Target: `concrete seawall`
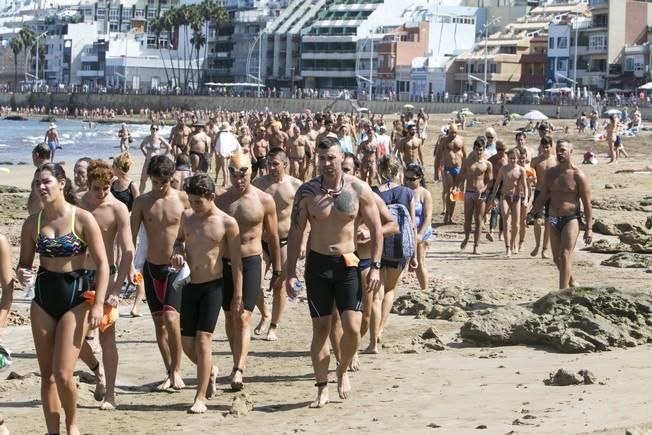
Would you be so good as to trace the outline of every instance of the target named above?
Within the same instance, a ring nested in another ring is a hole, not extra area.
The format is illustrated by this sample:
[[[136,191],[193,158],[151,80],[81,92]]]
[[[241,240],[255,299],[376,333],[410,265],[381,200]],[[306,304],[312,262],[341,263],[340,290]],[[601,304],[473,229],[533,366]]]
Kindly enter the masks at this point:
[[[353,110],[351,102],[343,100],[307,99],[248,98],[230,97],[138,95],[102,94],[30,93],[1,93],[0,98],[0,105],[15,107],[43,106],[48,108],[65,107],[70,109],[113,108],[138,110],[145,107],[154,110],[165,110],[170,108],[189,109],[222,109],[231,111],[250,110],[262,111],[268,108],[274,111],[302,112],[307,109],[314,112],[319,112],[329,109],[336,112],[349,112]],[[466,107],[474,113],[485,114],[489,105],[474,103],[424,103],[409,103],[418,108],[422,107],[429,113],[449,113],[462,107]],[[405,102],[387,101],[369,101],[363,103],[372,113],[385,114],[392,114],[400,112]],[[554,105],[518,105],[506,104],[506,109],[513,113],[524,113],[535,108],[550,117],[554,117],[558,107]],[[594,109],[590,106],[561,106],[560,111],[561,118],[575,118],[580,111],[589,112]],[[640,108],[644,119],[652,119],[652,108]],[[500,113],[500,105],[491,105],[494,114]]]

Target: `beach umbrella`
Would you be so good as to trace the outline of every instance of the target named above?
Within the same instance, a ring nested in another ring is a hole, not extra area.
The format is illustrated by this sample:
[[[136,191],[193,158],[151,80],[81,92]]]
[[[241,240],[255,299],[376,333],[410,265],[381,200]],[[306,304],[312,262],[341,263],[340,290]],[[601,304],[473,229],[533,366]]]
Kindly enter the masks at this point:
[[[468,116],[472,116],[475,114],[469,110],[463,110],[461,113],[461,115],[466,117]]]
[[[603,113],[604,115],[611,116],[612,114],[621,115],[621,110],[617,109],[609,109]]]
[[[619,93],[623,92],[623,89],[619,88],[611,88],[606,90],[606,93]]]
[[[652,90],[652,82],[648,82],[643,85],[639,86],[638,89],[647,90]]]
[[[302,111],[305,113],[311,113],[311,110],[307,108]]]
[[[358,112],[369,112],[369,109],[365,107],[360,107],[359,109],[358,107]]]
[[[541,93],[541,89],[533,87],[534,88],[527,88],[526,87],[525,92],[532,93]]]
[[[410,104],[405,104],[403,107],[403,109],[409,110],[413,110],[414,108],[414,106]]]
[[[528,112],[524,115],[517,119],[524,121],[534,121],[547,120],[548,118],[546,115],[537,110],[533,110]]]
[[[509,116],[510,119],[512,120],[521,118],[521,115],[517,113],[511,113]]]

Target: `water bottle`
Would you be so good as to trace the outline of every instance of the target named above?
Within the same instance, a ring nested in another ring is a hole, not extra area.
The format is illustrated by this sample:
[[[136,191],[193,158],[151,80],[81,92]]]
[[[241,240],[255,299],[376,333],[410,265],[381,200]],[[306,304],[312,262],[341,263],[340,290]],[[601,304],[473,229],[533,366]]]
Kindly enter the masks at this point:
[[[294,294],[290,299],[291,302],[298,302],[303,290],[303,283],[298,279],[296,279],[292,288],[294,293]]]
[[[11,357],[11,352],[7,349],[3,348],[5,347],[0,346],[0,371],[7,368],[11,366],[12,362]]]
[[[24,287],[24,298],[28,300],[33,300],[35,296],[35,281],[36,277],[32,274],[26,281]]]

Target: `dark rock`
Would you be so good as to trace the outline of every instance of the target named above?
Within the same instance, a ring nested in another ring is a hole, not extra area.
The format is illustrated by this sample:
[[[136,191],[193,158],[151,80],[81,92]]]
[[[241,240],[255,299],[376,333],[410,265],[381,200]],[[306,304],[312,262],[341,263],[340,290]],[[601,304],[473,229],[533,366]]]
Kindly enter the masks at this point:
[[[537,316],[527,309],[517,305],[507,305],[498,308],[483,316],[477,316],[465,323],[460,330],[460,336],[466,340],[482,343],[489,343],[494,344],[499,343],[507,345],[521,343],[524,325],[530,320]]]
[[[9,161],[0,161],[0,165],[13,166],[13,162]]]
[[[602,261],[600,265],[622,268],[644,268],[646,269],[652,267],[652,256],[648,256],[643,254],[633,253],[618,253]]]
[[[603,218],[598,218],[594,220],[592,228],[593,231],[600,234],[609,235],[619,235],[623,233],[616,227],[615,223]]]
[[[15,193],[27,193],[30,191],[26,189],[22,189],[15,186],[4,185],[0,185],[0,194]]]
[[[392,313],[403,315],[411,315],[418,318],[439,319],[454,321],[466,321],[469,317],[468,311],[475,311],[494,306],[502,298],[498,290],[490,289],[473,289],[453,287],[449,288],[437,288],[432,291],[413,291],[401,296],[396,299],[392,308]]]
[[[646,219],[645,226],[648,229],[652,229],[652,216],[650,216]]]
[[[593,242],[588,249],[590,252],[601,253],[612,253],[627,252],[631,252],[631,247],[626,244],[617,242],[613,242],[603,239]]]
[[[487,314],[476,316],[462,326],[460,333],[465,340],[485,342],[495,345],[527,344],[548,346],[565,353],[591,352],[639,345],[652,341],[652,295],[646,293],[636,294],[624,293],[612,288],[574,288],[549,293],[534,303],[532,312],[518,306],[508,306],[499,308]]]
[[[488,428],[487,425],[481,424],[482,425],[478,425],[475,429],[486,429]]]
[[[596,382],[596,378],[594,374],[587,370],[581,370],[575,373],[567,369],[562,368],[550,373],[548,379],[543,380],[545,385],[554,386],[566,386],[583,384],[588,385],[594,384]]]
[[[29,164],[26,162],[20,161],[16,164],[19,166],[25,166]]]

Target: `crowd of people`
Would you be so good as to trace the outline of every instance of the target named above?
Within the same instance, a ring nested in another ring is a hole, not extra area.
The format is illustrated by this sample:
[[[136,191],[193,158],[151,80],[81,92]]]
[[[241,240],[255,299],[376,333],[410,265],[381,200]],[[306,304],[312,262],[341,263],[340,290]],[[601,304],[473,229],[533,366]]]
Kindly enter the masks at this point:
[[[378,354],[400,276],[414,272],[422,289],[428,289],[426,253],[433,237],[433,200],[427,187],[424,149],[428,134],[428,115],[422,111],[402,114],[390,127],[380,115],[320,113],[225,112],[181,114],[167,139],[161,136],[156,123],[137,148],[126,124],[118,131],[121,153],[110,162],[84,157],[74,165],[74,183],[59,164],[53,162],[51,145],[37,144],[32,155],[36,169],[28,202],[29,216],[23,224],[16,280],[36,293],[29,311],[41,378],[41,398],[48,433],[59,433],[59,417],[63,409],[67,433],[79,433],[73,367],[80,358],[96,376],[95,398],[103,411],[118,408],[115,385],[118,363],[115,326],[119,298],[126,282],[137,287],[132,315],[140,316],[139,303],[146,297],[164,370],[158,390],[182,389],[181,365],[183,353],[197,367],[197,388],[189,413],[205,413],[207,400],[215,394],[218,371],[211,356],[212,339],[221,307],[225,317],[225,331],[233,360],[228,382],[234,391],[244,387],[253,313],[257,306],[262,316],[253,332],[273,341],[283,338],[282,322],[288,298],[296,298],[305,289],[312,325],[311,355],[317,391],[311,407],[320,408],[329,403],[328,378],[331,350],[336,359],[337,394],[344,400],[352,394],[349,372],[358,370],[360,341],[366,334],[370,339],[362,354]],[[591,201],[587,178],[572,164],[573,144],[564,139],[553,141],[549,124],[540,122],[538,152],[528,146],[525,133],[517,133],[510,147],[491,127],[474,140],[470,152],[453,121],[434,140],[434,179],[442,182],[443,224],[453,224],[456,201],[464,204],[464,250],[473,231],[473,254],[478,254],[482,231],[491,242],[497,227],[508,257],[521,252],[528,224],[533,224],[536,247],[530,255],[553,259],[559,270],[559,288],[578,285],[571,272],[572,251],[582,228],[586,244],[591,242]],[[0,326],[6,322],[12,300],[11,256],[0,238]],[[132,153],[140,150],[145,158],[139,183],[131,179]],[[267,275],[272,296],[271,313],[261,288]],[[98,339],[103,360],[97,361],[92,346]],[[305,258],[303,280],[298,265]],[[32,268],[38,253],[38,272]]]

